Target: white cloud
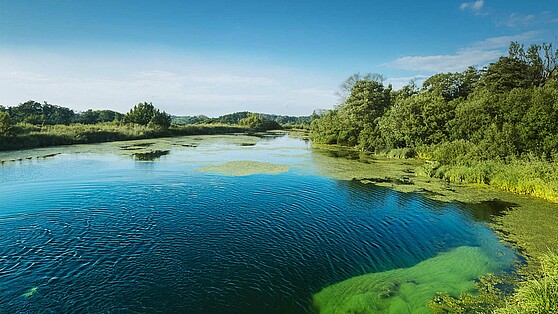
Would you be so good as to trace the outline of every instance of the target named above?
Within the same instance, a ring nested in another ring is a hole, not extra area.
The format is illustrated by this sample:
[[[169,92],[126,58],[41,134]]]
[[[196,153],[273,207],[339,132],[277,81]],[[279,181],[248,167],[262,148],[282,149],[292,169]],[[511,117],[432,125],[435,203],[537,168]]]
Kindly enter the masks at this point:
[[[214,59],[189,58],[185,56],[161,56],[153,59],[134,55],[84,55],[80,53],[30,52],[0,50],[0,104],[13,105],[32,99],[65,106],[81,111],[91,108],[98,109],[110,109],[124,112],[139,102],[151,101],[158,107],[172,114],[181,115],[193,115],[202,114],[213,116],[243,110],[292,115],[309,115],[315,109],[333,105],[337,101],[334,92],[338,83],[336,78],[292,68],[279,67],[255,62],[221,62]]]
[[[503,54],[499,51],[495,50],[467,49],[463,49],[452,55],[411,56],[407,56],[399,58],[387,64],[387,66],[398,69],[417,71],[424,71],[432,73],[437,72],[450,72],[461,71],[472,65],[477,66],[481,66],[486,64],[491,61],[495,60]]]
[[[455,54],[420,56],[407,56],[401,57],[385,65],[392,68],[406,70],[427,72],[431,73],[463,71],[470,66],[483,66],[497,59],[506,53],[507,48],[512,41],[524,42],[538,39],[544,31],[530,31],[521,34],[506,36],[494,37],[473,43],[471,46],[458,50]]]
[[[476,0],[478,1],[471,2],[467,2],[461,3],[460,8],[462,10],[466,10],[479,11],[483,8],[484,4],[484,0]]]
[[[543,33],[543,31],[531,31],[523,33],[516,35],[504,36],[488,38],[488,39],[474,43],[473,47],[480,49],[490,49],[507,48],[512,41],[517,41],[519,42],[533,40],[537,39],[539,35]]]

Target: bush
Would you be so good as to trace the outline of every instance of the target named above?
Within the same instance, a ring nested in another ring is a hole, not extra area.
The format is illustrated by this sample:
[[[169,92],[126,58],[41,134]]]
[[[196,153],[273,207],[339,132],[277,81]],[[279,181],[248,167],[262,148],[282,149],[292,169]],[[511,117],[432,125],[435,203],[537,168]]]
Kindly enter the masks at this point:
[[[0,112],[0,135],[6,135],[11,129],[11,122],[10,115],[6,112]]]

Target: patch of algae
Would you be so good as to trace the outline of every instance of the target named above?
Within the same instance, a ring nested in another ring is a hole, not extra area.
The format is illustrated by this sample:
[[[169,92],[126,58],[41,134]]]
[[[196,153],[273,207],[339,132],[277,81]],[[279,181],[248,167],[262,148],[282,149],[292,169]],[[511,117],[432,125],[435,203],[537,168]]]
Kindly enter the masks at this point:
[[[254,145],[260,141],[262,141],[262,137],[243,134],[229,134],[225,135],[212,135],[184,136],[163,138],[97,143],[56,146],[10,151],[0,151],[0,164],[30,160],[36,160],[54,157],[61,154],[91,153],[98,154],[114,154],[124,156],[132,157],[138,154],[148,154],[155,151],[184,150],[195,148],[199,146],[209,146],[217,144],[235,145],[239,146],[244,145]]]
[[[474,287],[474,279],[487,273],[499,271],[503,266],[489,256],[479,247],[461,246],[450,251],[441,253],[434,257],[423,261],[411,267],[397,269],[354,277],[325,288],[313,296],[314,306],[322,313],[330,314],[345,313],[432,313],[427,306],[427,302],[433,298],[437,292],[444,291],[456,296],[465,291],[472,291]]]
[[[549,251],[558,252],[558,204],[533,197],[506,192],[486,185],[462,184],[449,183],[420,174],[416,171],[425,161],[413,159],[394,159],[362,153],[354,150],[333,146],[313,144],[312,158],[319,174],[339,180],[359,180],[364,183],[370,182],[376,185],[388,187],[401,192],[413,192],[422,194],[431,199],[446,202],[460,202],[464,204],[478,204],[499,200],[514,204],[513,208],[503,211],[501,215],[490,217],[490,225],[507,243],[515,246],[527,260],[529,266],[537,266],[538,258]],[[400,184],[396,182],[409,182],[413,184]]]
[[[277,174],[281,173],[288,172],[290,166],[286,165],[276,164],[266,162],[248,161],[234,161],[216,165],[196,169],[201,172],[215,173],[227,176],[247,176],[257,174]]]
[[[34,287],[30,289],[27,292],[22,295],[23,297],[28,298],[32,296],[37,292],[38,288],[39,287]]]
[[[396,159],[373,155],[352,149],[328,145],[321,145],[313,144],[312,158],[319,174],[328,177],[339,180],[358,180],[364,183],[372,183],[376,185],[390,188],[400,192],[411,192],[423,194],[429,198],[440,201],[447,202],[456,201],[466,203],[475,203],[501,198],[503,194],[500,190],[486,186],[471,185],[448,183],[438,179],[434,179],[417,173],[417,169],[427,162],[423,160],[413,159]]]

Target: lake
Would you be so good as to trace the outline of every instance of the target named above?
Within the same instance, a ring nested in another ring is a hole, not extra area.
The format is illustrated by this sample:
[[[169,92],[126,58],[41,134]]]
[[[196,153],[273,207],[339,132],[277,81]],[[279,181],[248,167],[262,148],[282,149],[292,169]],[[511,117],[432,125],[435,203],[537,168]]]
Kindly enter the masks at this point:
[[[0,313],[117,312],[250,313],[302,313],[342,311],[359,307],[388,312],[425,312],[424,303],[437,291],[457,292],[471,289],[475,278],[487,272],[499,272],[511,269],[518,258],[514,251],[500,243],[477,208],[465,204],[435,201],[422,194],[404,193],[358,180],[338,180],[324,173],[324,160],[335,159],[312,148],[310,142],[280,134],[209,136],[110,143],[62,148],[54,155],[2,163],[0,169]]]

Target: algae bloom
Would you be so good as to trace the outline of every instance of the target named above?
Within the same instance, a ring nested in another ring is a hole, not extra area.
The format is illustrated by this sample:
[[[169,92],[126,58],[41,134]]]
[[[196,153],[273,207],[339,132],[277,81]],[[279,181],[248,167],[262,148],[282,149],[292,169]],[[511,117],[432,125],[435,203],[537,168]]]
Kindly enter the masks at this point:
[[[286,172],[289,170],[289,166],[285,165],[275,164],[266,162],[248,161],[233,161],[218,165],[210,166],[203,168],[199,168],[198,171],[203,172],[215,173],[227,176],[246,176],[258,174],[278,174]]]
[[[495,272],[501,270],[501,265],[488,256],[480,247],[461,246],[448,252],[441,253],[412,267],[367,274],[349,279],[325,288],[314,296],[314,304],[321,313],[428,313],[432,312],[427,306],[427,302],[434,297],[437,292],[445,291],[453,295],[458,295],[462,292],[471,291],[474,287],[474,279],[490,272]]]

